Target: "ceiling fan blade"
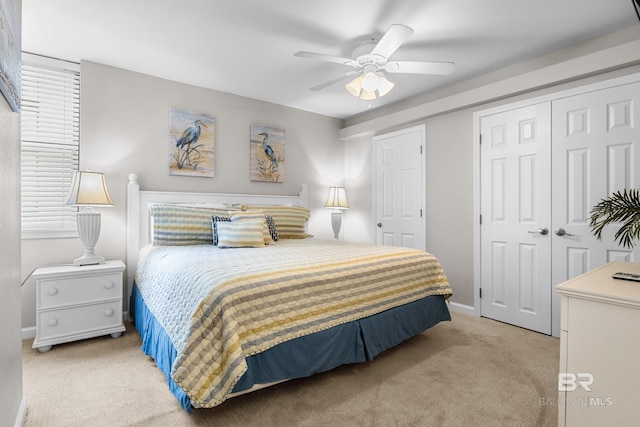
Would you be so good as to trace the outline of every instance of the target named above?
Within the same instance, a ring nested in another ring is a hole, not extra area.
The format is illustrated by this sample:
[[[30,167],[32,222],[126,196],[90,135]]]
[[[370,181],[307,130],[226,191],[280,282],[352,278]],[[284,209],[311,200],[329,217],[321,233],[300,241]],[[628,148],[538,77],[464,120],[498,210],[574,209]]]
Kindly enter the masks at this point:
[[[345,79],[358,73],[358,71],[353,70],[340,75],[310,88],[310,90],[315,91],[316,91],[320,90],[337,83]]]
[[[384,67],[384,70],[390,73],[401,73],[424,74],[448,75],[454,72],[455,68],[455,63],[449,62],[431,62],[427,61],[423,62],[417,61],[395,61],[387,63]]]
[[[304,58],[314,59],[322,61],[336,63],[344,65],[353,66],[357,65],[357,62],[352,59],[323,54],[316,53],[303,51],[299,51],[295,53],[294,52],[294,56]]]
[[[371,52],[371,55],[377,55],[388,59],[413,33],[413,29],[407,26],[399,24],[393,24],[381,39]]]

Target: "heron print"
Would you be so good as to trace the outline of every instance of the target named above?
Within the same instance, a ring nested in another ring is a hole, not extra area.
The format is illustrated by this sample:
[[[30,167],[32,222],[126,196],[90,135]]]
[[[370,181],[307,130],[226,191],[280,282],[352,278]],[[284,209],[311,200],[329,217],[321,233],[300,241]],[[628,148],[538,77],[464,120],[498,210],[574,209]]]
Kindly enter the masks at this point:
[[[280,183],[284,181],[284,134],[284,129],[277,128],[256,124],[252,124],[250,141],[251,145],[251,181],[276,182]]]
[[[170,115],[170,175],[177,175],[209,177],[214,177],[214,120],[211,116],[180,110],[172,109]]]

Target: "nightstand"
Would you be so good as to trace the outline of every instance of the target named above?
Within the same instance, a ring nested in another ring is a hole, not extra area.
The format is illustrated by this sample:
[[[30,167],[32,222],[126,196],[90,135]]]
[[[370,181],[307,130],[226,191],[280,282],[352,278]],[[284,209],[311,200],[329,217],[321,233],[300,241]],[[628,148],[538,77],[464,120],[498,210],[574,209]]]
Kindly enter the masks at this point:
[[[125,266],[121,260],[114,260],[102,264],[76,267],[72,266],[52,266],[39,268],[32,274],[36,281],[36,336],[32,346],[42,352],[50,350],[52,345],[104,335],[111,334],[113,338],[119,337],[125,329],[122,314],[123,273]]]

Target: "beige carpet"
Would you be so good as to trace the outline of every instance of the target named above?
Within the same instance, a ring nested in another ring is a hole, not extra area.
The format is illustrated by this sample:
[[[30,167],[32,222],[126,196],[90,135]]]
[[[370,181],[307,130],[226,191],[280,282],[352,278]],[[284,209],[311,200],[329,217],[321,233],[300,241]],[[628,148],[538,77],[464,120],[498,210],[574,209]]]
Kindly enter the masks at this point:
[[[373,362],[344,366],[329,372],[285,383],[232,399],[215,408],[185,413],[168,389],[163,374],[140,349],[140,337],[131,324],[121,338],[104,337],[55,346],[49,353],[39,353],[31,348],[32,340],[23,341],[24,392],[28,402],[26,426],[375,426],[548,426],[557,425],[557,407],[541,405],[541,399],[557,398],[557,374],[559,362],[559,340],[554,338],[486,319],[453,313],[453,321],[443,323],[379,355]]]

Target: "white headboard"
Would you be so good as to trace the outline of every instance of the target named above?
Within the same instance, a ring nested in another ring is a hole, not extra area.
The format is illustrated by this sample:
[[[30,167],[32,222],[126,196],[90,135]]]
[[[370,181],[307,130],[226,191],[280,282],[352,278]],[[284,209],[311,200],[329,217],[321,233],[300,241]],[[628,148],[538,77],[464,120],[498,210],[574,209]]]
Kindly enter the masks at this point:
[[[141,191],[137,174],[133,173],[129,175],[127,193],[127,305],[132,291],[137,265],[138,253],[141,248],[150,242],[150,217],[149,206],[155,203],[208,203],[270,205],[291,205],[308,207],[308,192],[306,183],[301,185],[299,194],[294,196],[239,194],[211,193],[152,191]],[[133,313],[129,313],[130,318]]]

